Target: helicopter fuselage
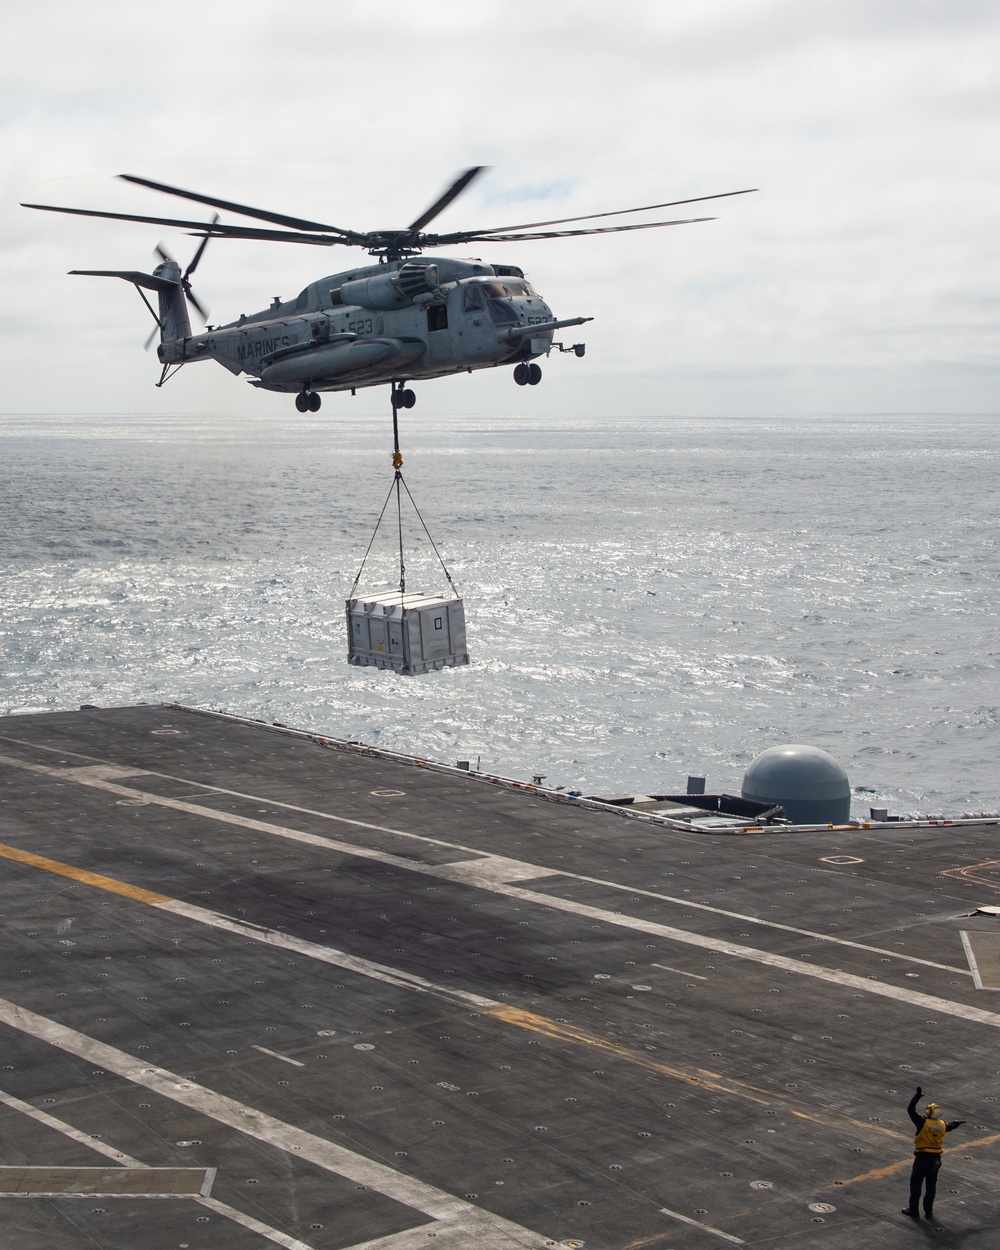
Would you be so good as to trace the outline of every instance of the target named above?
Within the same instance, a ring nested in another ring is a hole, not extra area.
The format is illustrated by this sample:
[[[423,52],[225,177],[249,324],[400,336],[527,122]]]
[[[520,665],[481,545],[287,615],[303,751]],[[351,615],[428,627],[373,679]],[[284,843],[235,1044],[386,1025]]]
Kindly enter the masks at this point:
[[[293,301],[276,300],[266,309],[204,332],[161,341],[158,357],[165,366],[212,358],[235,374],[247,374],[252,385],[281,393],[353,390],[397,381],[425,379],[526,361],[550,352],[554,329],[583,322],[583,317],[560,322],[517,267],[462,260],[413,258],[352,269],[311,282]],[[175,279],[169,260],[154,271],[159,278]]]

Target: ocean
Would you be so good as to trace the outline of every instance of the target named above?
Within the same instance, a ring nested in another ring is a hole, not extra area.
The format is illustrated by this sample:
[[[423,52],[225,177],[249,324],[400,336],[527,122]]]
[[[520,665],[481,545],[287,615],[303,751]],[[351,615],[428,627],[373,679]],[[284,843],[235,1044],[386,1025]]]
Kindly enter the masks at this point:
[[[745,766],[767,746],[801,741],[828,749],[848,769],[855,817],[883,805],[900,814],[956,816],[1000,809],[997,510],[1000,422],[990,416],[434,417],[417,410],[401,413],[405,479],[465,601],[471,665],[417,678],[347,665],[344,605],[391,480],[389,418],[313,414],[239,420],[230,416],[0,415],[0,714],[177,700],[448,762],[466,758],[491,771],[594,794],[683,791],[687,774],[706,775],[709,791],[738,792]],[[413,515],[404,513],[408,589],[437,592],[445,581]],[[393,585],[398,579],[392,527],[380,531],[362,586]]]

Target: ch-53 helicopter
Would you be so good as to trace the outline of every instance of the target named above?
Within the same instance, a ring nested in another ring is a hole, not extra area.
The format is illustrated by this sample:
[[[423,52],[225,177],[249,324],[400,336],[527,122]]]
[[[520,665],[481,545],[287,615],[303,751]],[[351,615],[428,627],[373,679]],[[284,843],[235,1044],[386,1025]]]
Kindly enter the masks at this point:
[[[161,262],[151,274],[137,271],[72,270],[73,274],[121,278],[133,284],[157,323],[146,347],[159,329],[160,386],[184,364],[212,359],[264,390],[294,394],[297,411],[319,411],[322,393],[389,384],[393,411],[416,404],[408,382],[512,364],[517,385],[538,385],[543,374],[535,359],[556,350],[583,357],[586,345],[554,343],[553,332],[593,320],[582,316],[558,320],[518,266],[451,259],[424,260],[423,250],[472,243],[512,242],[639,230],[711,220],[707,217],[570,229],[548,228],[748,194],[738,191],[576,217],[435,234],[424,230],[486,168],[478,165],[463,172],[433,204],[406,228],[358,231],[255,208],[130,175],[120,175],[125,181],[280,227],[271,229],[223,224],[217,212],[209,222],[32,204],[24,207],[180,228],[202,240],[185,270],[160,247]],[[207,325],[207,312],[192,292],[190,280],[210,239],[242,239],[363,248],[379,262],[312,281],[293,301],[275,297],[268,308],[223,325]],[[193,334],[185,299],[206,322],[205,332]],[[143,290],[156,291],[159,305],[155,310]]]

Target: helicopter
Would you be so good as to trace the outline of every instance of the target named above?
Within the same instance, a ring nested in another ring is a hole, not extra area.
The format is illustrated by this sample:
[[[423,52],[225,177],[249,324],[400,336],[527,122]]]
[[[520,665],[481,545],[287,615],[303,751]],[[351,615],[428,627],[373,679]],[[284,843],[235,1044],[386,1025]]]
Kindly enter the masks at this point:
[[[586,344],[565,345],[552,339],[555,331],[587,323],[592,317],[557,318],[518,266],[471,259],[424,258],[426,250],[476,243],[518,242],[649,229],[712,220],[708,217],[563,229],[551,228],[749,194],[751,189],[560,219],[431,234],[424,229],[482,173],[485,166],[473,166],[457,177],[437,200],[405,228],[359,231],[260,209],[127,174],[118,176],[133,184],[282,228],[224,224],[217,211],[209,222],[26,203],[26,208],[180,228],[201,241],[185,270],[161,247],[154,271],[71,270],[72,275],[120,278],[134,285],[156,322],[147,347],[159,329],[158,357],[162,366],[160,387],[184,365],[211,359],[263,390],[293,394],[298,412],[318,412],[322,393],[389,385],[393,413],[417,402],[409,382],[511,365],[516,384],[537,386],[543,375],[537,359],[555,350],[582,358]],[[317,279],[288,302],[276,296],[268,308],[221,325],[209,325],[207,311],[192,291],[191,280],[211,239],[235,239],[363,248],[376,262]],[[187,304],[207,323],[205,331],[193,334]],[[156,308],[144,294],[147,290],[157,294]]]

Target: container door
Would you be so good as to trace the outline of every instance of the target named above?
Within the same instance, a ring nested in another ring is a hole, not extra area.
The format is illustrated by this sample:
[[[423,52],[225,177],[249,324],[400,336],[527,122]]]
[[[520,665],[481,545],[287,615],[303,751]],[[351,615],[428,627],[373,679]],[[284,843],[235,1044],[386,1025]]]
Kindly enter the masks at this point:
[[[459,600],[449,605],[448,611],[449,631],[449,638],[452,654],[457,657],[467,656],[467,644],[463,601]]]
[[[366,620],[352,614],[349,618],[349,654],[354,655],[367,654],[370,649],[368,640]]]
[[[426,635],[429,640],[428,656],[433,659],[444,658],[450,654],[450,632],[448,628],[448,612],[447,605],[442,604],[426,610],[424,614]]]
[[[371,645],[371,651],[377,654],[383,654],[387,652],[386,643],[386,625],[384,619],[373,617],[369,619],[369,626]]]

